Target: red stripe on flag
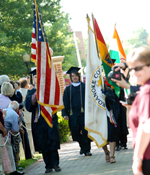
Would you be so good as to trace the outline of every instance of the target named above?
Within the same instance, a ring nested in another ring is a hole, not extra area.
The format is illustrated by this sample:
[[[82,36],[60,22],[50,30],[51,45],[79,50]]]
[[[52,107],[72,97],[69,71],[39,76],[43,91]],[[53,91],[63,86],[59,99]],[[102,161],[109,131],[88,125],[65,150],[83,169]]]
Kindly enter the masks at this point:
[[[31,58],[36,60],[36,55],[32,54],[31,53]]]
[[[38,41],[38,54],[37,67],[38,65],[37,70],[37,77],[38,75],[37,80],[37,92],[38,90],[37,94],[37,98],[39,101],[40,84],[41,76],[41,42]]]
[[[51,124],[52,124],[52,117],[44,107],[45,106],[41,106],[41,110]]]
[[[33,42],[31,48],[34,49],[36,49],[36,44],[34,43]]]
[[[96,19],[94,19],[95,28],[97,39],[102,42],[102,43],[106,45],[106,44],[100,30],[98,25]]]
[[[32,38],[36,39],[35,38],[35,33],[32,33]]]
[[[52,111],[55,111],[57,108],[58,107],[51,107]]]
[[[50,59],[49,46],[48,48],[48,43],[46,43],[46,48],[47,46],[46,51],[46,70],[45,83],[45,87],[44,102],[45,104],[49,104],[50,93],[51,83],[51,68],[49,66],[48,57],[48,55]]]
[[[59,105],[59,102],[60,98],[59,100],[60,96],[60,90],[59,83],[56,75],[56,79],[55,92],[55,100],[54,104],[57,105]]]

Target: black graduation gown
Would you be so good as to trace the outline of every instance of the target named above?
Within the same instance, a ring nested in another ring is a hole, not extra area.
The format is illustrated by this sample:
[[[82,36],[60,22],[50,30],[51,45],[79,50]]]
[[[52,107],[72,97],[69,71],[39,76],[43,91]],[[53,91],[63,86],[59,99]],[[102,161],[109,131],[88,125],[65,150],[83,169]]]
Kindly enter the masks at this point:
[[[32,117],[31,121],[32,131],[33,139],[34,143],[35,151],[44,152],[51,152],[49,151],[60,149],[60,141],[59,137],[58,122],[57,120],[58,118],[56,114],[54,115],[53,116],[53,121],[52,119],[53,126],[52,128],[48,125],[44,118],[40,115],[40,116],[37,123],[34,122],[35,118],[36,108],[38,107],[38,103],[36,102],[35,106],[32,106],[31,102],[32,96],[35,93],[36,89],[31,89],[33,90],[28,90],[25,101],[25,106],[27,110],[27,111],[32,112]]]
[[[71,84],[65,88],[67,89],[64,90],[63,99],[64,104],[65,108],[62,111],[62,115],[64,116],[68,116],[69,118],[69,125],[71,132],[73,140],[76,141],[80,142],[84,140],[86,143],[90,141],[90,140],[87,136],[87,132],[84,128],[85,124],[84,123],[84,112],[81,112],[81,105],[84,110],[85,100],[85,83],[82,83],[81,81],[81,85],[77,86],[76,87]],[[72,116],[70,113],[71,109],[72,111]],[[82,100],[82,106],[81,104],[81,98]],[[82,129],[82,133],[81,135],[81,131]],[[71,93],[70,91],[71,88]],[[82,95],[82,99],[81,97]]]
[[[126,112],[126,108],[120,104],[120,118],[119,116],[120,120],[119,122],[120,130],[119,128],[120,132],[120,135],[128,135],[129,131],[128,133],[127,123]],[[119,100],[125,101],[124,89],[120,88],[120,95]]]
[[[106,100],[106,104],[108,111],[113,110],[113,113],[117,123],[116,127],[114,124],[110,123],[110,120],[107,116],[108,128],[108,141],[111,142],[115,142],[119,140],[118,126],[119,114],[120,114],[119,101],[118,97],[116,96],[114,91],[112,90],[110,89],[112,88],[107,87],[105,90]]]
[[[22,101],[22,95],[20,91],[17,91],[17,93],[14,92],[13,96],[11,97],[10,98],[11,101],[15,101],[14,100],[18,102],[19,103],[23,102]]]

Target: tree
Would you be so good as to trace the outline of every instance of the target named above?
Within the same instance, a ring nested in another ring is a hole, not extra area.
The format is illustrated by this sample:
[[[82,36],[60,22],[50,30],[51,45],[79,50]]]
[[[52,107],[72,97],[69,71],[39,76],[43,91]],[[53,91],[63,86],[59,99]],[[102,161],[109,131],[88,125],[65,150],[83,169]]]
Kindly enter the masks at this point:
[[[29,55],[31,52],[31,41],[33,22],[33,0],[18,0],[20,1],[12,0],[1,0],[0,3],[0,61],[0,74],[6,74],[9,76],[24,76],[26,72],[26,67],[24,63],[22,57],[26,51]],[[49,45],[53,50],[55,55],[64,55],[65,59],[63,64],[63,68],[68,68],[71,64],[76,66],[75,59],[71,59],[74,55],[75,48],[72,37],[72,34],[68,32],[69,20],[69,15],[64,12],[60,12],[61,7],[60,4],[60,0],[37,0],[37,4],[38,4],[44,26],[45,31],[47,36]],[[30,67],[35,66],[34,63],[30,63]]]
[[[147,29],[140,28],[142,29],[139,29],[135,31],[133,31],[132,36],[132,37],[126,40],[124,45],[125,45],[125,50],[126,56],[132,48],[134,48],[142,46],[147,46],[147,40],[148,34],[146,30]]]
[[[140,28],[142,29],[139,29],[133,32],[133,37],[128,40],[127,41],[134,47],[139,47],[145,45],[147,45],[147,40],[146,42],[148,34],[146,30],[147,29]]]

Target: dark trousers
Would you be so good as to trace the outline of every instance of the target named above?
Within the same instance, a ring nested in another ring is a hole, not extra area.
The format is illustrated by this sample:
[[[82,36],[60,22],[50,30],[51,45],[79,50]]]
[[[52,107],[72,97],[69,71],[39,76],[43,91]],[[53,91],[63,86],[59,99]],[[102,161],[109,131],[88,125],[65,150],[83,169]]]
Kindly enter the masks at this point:
[[[90,152],[91,148],[91,141],[88,137],[87,134],[88,134],[87,130],[84,129],[84,125],[81,121],[81,123],[78,123],[78,125],[71,128],[71,132],[73,140],[78,142],[81,149],[83,153],[85,153]]]
[[[23,147],[25,154],[25,158],[27,159],[31,159],[32,158],[31,151],[29,143],[28,134],[26,129],[24,128],[23,127],[24,131],[24,134],[21,133],[21,135]],[[23,121],[23,125],[26,127],[25,123]]]
[[[42,152],[43,158],[44,161],[46,166],[45,167],[46,169],[50,169],[54,167],[54,165],[59,165],[59,157],[58,150],[52,150],[49,152]]]
[[[116,146],[117,146],[120,147],[118,146],[125,147],[127,146],[127,135],[126,135],[123,134],[119,136],[119,140],[120,141],[116,142]]]
[[[90,152],[91,148],[91,143],[89,142],[85,143],[83,142],[79,142],[79,145],[83,153],[85,153]]]
[[[144,159],[146,160],[143,160],[142,170],[144,175],[150,175],[150,159],[148,160]]]

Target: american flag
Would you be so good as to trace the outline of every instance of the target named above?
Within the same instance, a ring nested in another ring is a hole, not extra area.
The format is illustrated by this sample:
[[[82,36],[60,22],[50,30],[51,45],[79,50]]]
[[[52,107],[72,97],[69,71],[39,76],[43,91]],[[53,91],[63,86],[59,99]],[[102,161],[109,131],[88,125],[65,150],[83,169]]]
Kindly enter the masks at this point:
[[[56,76],[55,70],[51,57],[49,47],[44,29],[42,21],[40,12],[39,12],[36,0],[33,0],[34,15],[33,26],[32,36],[31,57],[31,61],[36,62],[37,66],[37,98],[38,102],[41,106],[41,113],[44,118],[51,127],[52,127],[52,115],[63,108],[63,106],[62,97],[58,80]]]

